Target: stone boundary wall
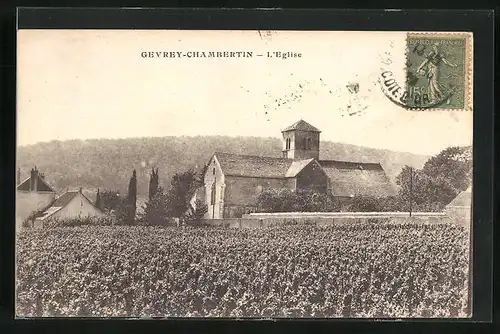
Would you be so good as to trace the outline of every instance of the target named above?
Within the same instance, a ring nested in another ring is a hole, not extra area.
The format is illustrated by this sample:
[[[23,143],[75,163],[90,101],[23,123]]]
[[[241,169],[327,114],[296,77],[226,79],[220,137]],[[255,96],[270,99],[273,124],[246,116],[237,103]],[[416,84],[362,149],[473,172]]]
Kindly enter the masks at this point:
[[[274,218],[403,218],[410,217],[410,212],[282,212],[278,213],[252,213],[241,216],[243,218],[255,219]],[[443,212],[412,212],[411,217],[445,217],[448,215]]]
[[[398,224],[415,223],[429,224],[438,223],[448,223],[468,226],[471,222],[464,217],[456,217],[450,216],[444,213],[438,213],[434,212],[430,213],[412,213],[411,217],[406,213],[397,212],[397,213],[350,213],[283,213],[261,214],[250,214],[246,215],[242,218],[210,219],[205,219],[201,221],[202,225],[232,228],[249,228],[270,227],[286,225],[310,225],[321,226],[351,224],[374,223],[394,223]]]

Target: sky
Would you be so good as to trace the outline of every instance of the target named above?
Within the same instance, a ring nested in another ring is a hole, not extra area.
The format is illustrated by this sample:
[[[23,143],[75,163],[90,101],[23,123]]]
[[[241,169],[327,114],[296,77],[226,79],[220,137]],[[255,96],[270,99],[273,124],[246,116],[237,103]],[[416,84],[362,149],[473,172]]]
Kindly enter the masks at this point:
[[[237,31],[119,30],[18,30],[18,85],[17,89],[18,145],[28,145],[43,141],[75,139],[213,135],[279,137],[282,129],[302,118],[321,130],[321,139],[331,141],[419,154],[434,154],[449,146],[472,144],[472,112],[457,110],[410,111],[396,105],[385,96],[377,81],[382,70],[392,70],[398,82],[404,82],[405,32],[329,32],[281,31],[275,32]],[[240,51],[253,52],[253,57],[229,58],[199,58],[142,57],[144,52],[185,52]],[[300,53],[302,57],[282,58],[268,58],[266,53],[275,51]],[[354,83],[359,85],[358,92],[351,92],[347,86]]]

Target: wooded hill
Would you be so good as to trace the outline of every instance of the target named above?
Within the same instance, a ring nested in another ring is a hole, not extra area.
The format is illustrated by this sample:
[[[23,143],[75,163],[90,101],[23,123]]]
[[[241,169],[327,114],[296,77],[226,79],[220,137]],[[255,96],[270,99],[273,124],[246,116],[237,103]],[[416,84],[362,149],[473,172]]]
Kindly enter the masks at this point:
[[[21,170],[21,179],[28,178],[30,169],[35,165],[45,174],[46,180],[59,192],[64,192],[66,188],[105,189],[115,189],[125,194],[133,169],[137,169],[138,196],[143,197],[148,195],[149,174],[152,167],[159,168],[159,185],[167,189],[173,174],[189,169],[201,169],[214,151],[242,154],[281,157],[282,141],[278,138],[207,136],[196,137],[147,137],[139,138],[50,141],[19,147],[17,153],[18,166]],[[393,182],[406,164],[420,169],[430,156],[376,149],[346,144],[322,141],[320,145],[320,159],[327,159],[365,162],[380,162]]]

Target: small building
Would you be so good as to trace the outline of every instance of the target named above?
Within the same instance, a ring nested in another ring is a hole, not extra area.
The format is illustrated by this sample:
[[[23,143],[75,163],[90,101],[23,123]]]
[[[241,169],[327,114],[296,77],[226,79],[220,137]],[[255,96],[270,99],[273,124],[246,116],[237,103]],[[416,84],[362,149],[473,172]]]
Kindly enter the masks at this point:
[[[457,197],[448,204],[445,209],[445,212],[451,217],[462,219],[465,221],[470,221],[471,217],[472,205],[472,185],[466,190],[457,195]]]
[[[197,198],[204,199],[208,207],[206,218],[213,219],[240,217],[245,214],[255,211],[257,198],[264,189],[273,189],[287,188],[292,190],[301,189],[315,189],[322,192],[329,192],[335,197],[345,202],[356,196],[365,196],[386,197],[396,194],[396,189],[379,163],[367,163],[319,159],[320,131],[305,121],[301,120],[282,130],[283,145],[282,158],[232,154],[221,152],[215,152],[208,161],[203,175],[204,183],[204,197],[197,193]]]
[[[87,217],[91,216],[96,217],[101,217],[105,215],[100,209],[96,207],[92,201],[85,196],[80,187],[80,190],[74,191],[68,191],[56,199],[42,214],[42,215],[35,219],[35,226],[43,226],[43,222],[53,219],[59,219],[83,217]]]
[[[55,199],[56,193],[46,180],[44,174],[39,172],[36,166],[31,169],[29,177],[21,182],[21,172],[18,168],[17,175],[16,198],[16,227],[19,228],[23,222],[32,214],[38,211],[46,209]]]

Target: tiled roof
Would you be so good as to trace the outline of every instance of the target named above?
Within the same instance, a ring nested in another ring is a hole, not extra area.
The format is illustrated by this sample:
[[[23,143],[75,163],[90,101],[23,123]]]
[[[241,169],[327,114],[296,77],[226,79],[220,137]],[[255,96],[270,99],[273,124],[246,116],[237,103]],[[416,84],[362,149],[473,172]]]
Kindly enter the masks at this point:
[[[289,168],[293,161],[288,159],[282,158],[267,157],[243,155],[216,152],[215,155],[221,166],[224,175],[238,176],[255,177],[278,178],[284,178]]]
[[[41,191],[54,192],[53,188],[39,175],[37,175],[37,187],[36,191]],[[18,185],[16,189],[19,190],[26,191],[30,191],[30,183],[31,177],[25,180]]]
[[[285,176],[288,177],[294,177],[304,168],[315,159],[310,158],[312,159],[302,160],[296,160],[292,162],[288,170],[287,171]]]
[[[318,161],[329,178],[331,192],[336,196],[346,197],[363,195],[381,197],[396,195],[397,191],[395,187],[391,182],[380,164],[376,163],[361,163],[340,161],[328,160]]]
[[[58,211],[62,209],[62,207],[54,207],[52,206],[43,212],[43,215],[35,219],[38,220],[43,220],[47,218],[52,215]]]
[[[50,206],[55,207],[65,207],[72,199],[78,195],[78,191],[68,191],[55,200],[55,202]]]
[[[43,213],[44,214],[36,219],[39,220],[43,220],[51,216],[55,213],[62,209],[64,207],[71,202],[72,199],[78,195],[78,191],[68,191],[55,200]]]
[[[282,130],[282,132],[284,132],[294,130],[308,131],[315,132],[321,132],[320,130],[308,123],[303,120],[300,120],[295,123]]]
[[[46,209],[41,217],[37,218],[38,220],[42,220],[47,218],[66,206],[79,194],[85,199],[93,206],[95,207],[95,204],[82,193],[79,191],[68,191],[59,197]]]

